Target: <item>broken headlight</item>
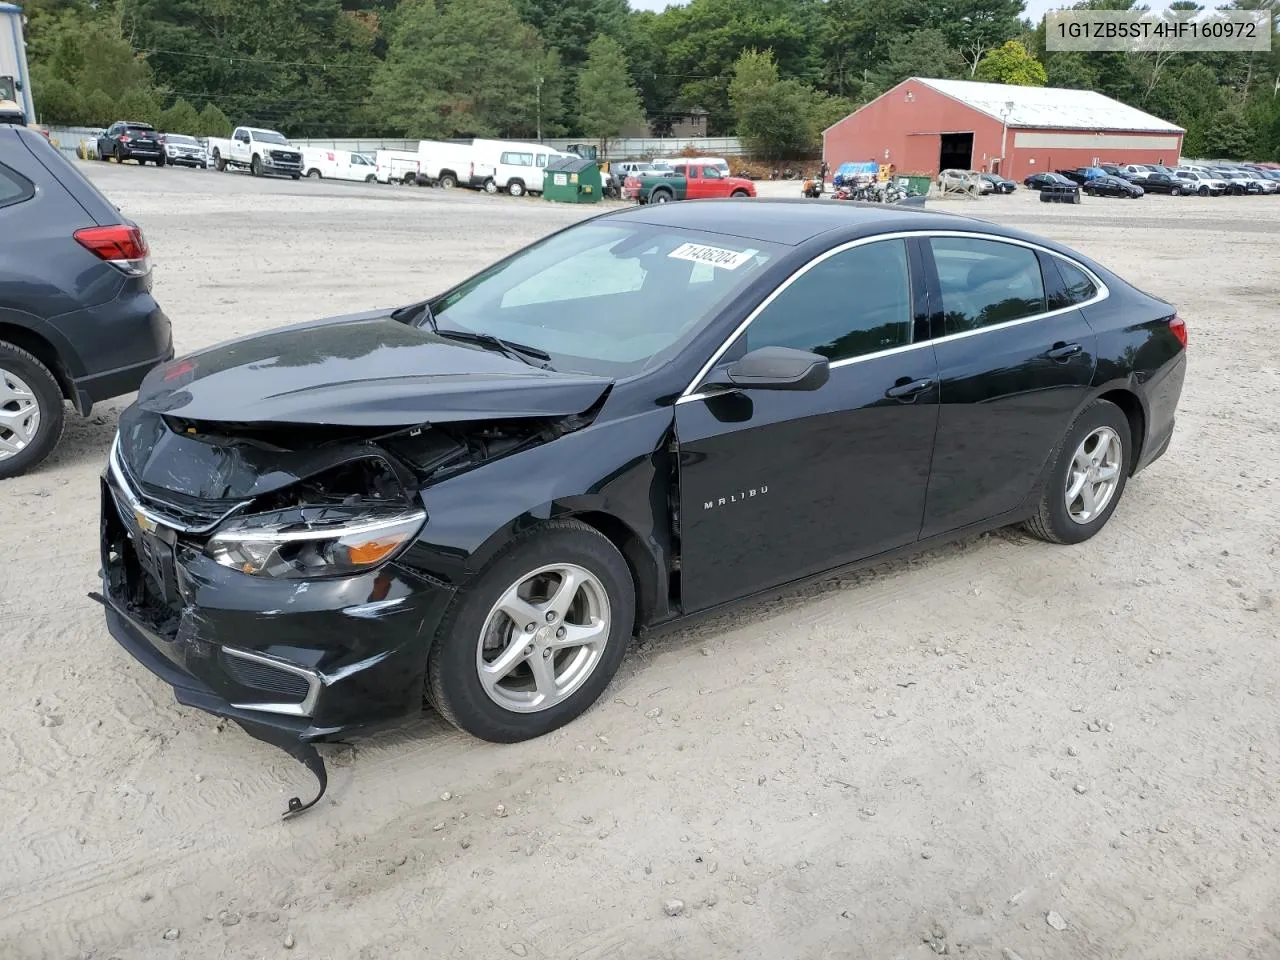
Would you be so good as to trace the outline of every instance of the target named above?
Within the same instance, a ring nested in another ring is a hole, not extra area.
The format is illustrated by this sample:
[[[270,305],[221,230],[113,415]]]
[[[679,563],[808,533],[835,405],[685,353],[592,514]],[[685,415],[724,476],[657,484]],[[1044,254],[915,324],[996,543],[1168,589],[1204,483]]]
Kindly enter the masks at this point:
[[[237,518],[223,525],[209,540],[204,551],[219,564],[251,575],[274,578],[309,578],[353,574],[369,569],[387,560],[412,539],[425,521],[425,511],[396,508],[342,507],[328,506],[292,508]]]

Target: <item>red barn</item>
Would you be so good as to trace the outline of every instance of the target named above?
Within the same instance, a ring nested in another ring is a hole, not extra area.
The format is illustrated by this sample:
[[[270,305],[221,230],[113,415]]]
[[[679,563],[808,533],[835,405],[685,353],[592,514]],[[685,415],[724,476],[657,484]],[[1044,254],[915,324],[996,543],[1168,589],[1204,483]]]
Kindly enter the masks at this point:
[[[909,78],[824,131],[824,158],[834,171],[843,162],[874,160],[895,165],[898,172],[936,174],[943,169],[978,169],[1020,180],[1033,173],[1105,163],[1179,163],[1184,129],[1093,91],[1019,86],[968,81]]]

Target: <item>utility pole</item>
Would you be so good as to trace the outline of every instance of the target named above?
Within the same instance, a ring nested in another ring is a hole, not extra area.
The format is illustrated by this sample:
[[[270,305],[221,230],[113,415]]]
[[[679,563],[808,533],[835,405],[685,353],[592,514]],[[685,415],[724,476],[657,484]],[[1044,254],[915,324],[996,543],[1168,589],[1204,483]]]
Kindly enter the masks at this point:
[[[540,144],[542,142],[541,115],[541,90],[543,79],[539,73],[536,78],[537,123],[537,139]]]

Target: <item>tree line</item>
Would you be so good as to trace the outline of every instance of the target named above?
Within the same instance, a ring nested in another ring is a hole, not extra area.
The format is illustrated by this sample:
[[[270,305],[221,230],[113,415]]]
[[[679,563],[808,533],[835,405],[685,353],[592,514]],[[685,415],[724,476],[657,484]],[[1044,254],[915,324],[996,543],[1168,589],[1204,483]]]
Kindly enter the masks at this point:
[[[817,146],[822,129],[910,75],[1096,90],[1185,127],[1187,155],[1280,160],[1280,41],[1269,52],[1152,54],[1047,52],[1044,25],[1025,19],[1023,0],[695,0],[657,12],[631,10],[626,0],[26,0],[29,63],[37,108],[43,123],[102,125],[117,119],[147,120],[167,130],[225,136],[234,122],[274,127],[292,136],[500,137],[577,136],[605,141],[638,124],[661,136],[690,121],[711,136],[737,134],[765,160],[803,155]],[[1084,0],[1078,8],[1131,9],[1136,0]],[[1231,6],[1273,11],[1280,0],[1237,0]],[[1174,0],[1174,9],[1197,9],[1192,0]]]

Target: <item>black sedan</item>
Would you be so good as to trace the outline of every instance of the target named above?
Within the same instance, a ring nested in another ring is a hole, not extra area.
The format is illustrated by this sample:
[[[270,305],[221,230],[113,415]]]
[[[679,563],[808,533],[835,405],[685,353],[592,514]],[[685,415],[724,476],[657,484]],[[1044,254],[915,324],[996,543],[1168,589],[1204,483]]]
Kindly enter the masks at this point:
[[[163,138],[150,124],[133,121],[118,121],[110,126],[97,141],[97,157],[103,161],[113,159],[120,163],[133,158],[141,165],[151,162],[162,167],[166,161]]]
[[[1089,180],[1083,184],[1081,189],[1086,193],[1092,196],[1115,197],[1130,199],[1136,199],[1144,196],[1144,189],[1136,184],[1117,176],[1106,175]]]
[[[1141,181],[1142,190],[1149,193],[1166,193],[1177,196],[1194,191],[1187,191],[1185,182],[1168,173],[1153,172]]]
[[[449,722],[487,741],[515,742],[550,732],[578,716],[605,691],[634,633],[832,570],[1013,523],[1052,543],[1082,543],[1107,524],[1132,476],[1166,452],[1185,373],[1186,328],[1173,308],[1063,245],[984,222],[912,210],[798,201],[709,201],[631,208],[568,227],[422,303],[279,329],[207,349],[154,370],[121,418],[102,485],[102,594],[108,629],[125,648],[174,687],[179,701],[231,719],[324,773],[313,743],[418,712],[425,697]]]
[[[1023,180],[1024,185],[1030,189],[1037,190],[1041,189],[1046,185],[1068,183],[1074,182],[1056,173],[1050,172],[1042,172],[1030,175]]]
[[[1002,194],[1012,194],[1017,188],[1016,182],[992,173],[982,173],[981,178],[989,183],[992,187],[995,193]]]

